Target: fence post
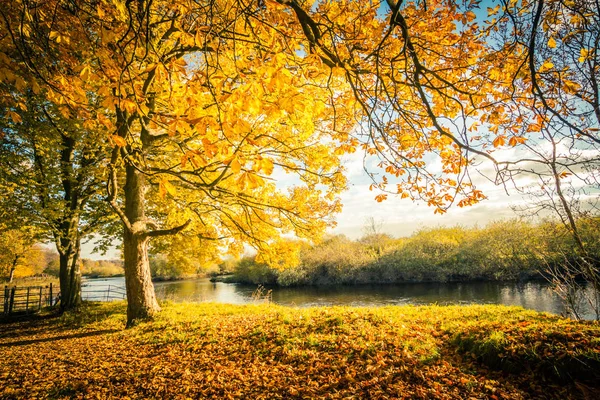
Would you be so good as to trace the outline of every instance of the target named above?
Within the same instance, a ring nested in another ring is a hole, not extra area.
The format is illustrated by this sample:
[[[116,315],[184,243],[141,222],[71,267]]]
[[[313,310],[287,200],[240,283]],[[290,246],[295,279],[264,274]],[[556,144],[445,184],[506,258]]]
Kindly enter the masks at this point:
[[[12,287],[10,295],[9,306],[8,310],[8,314],[12,313],[12,312],[14,305],[14,300],[16,289],[16,287]]]
[[[109,301],[110,297],[110,291],[111,285],[108,285],[108,289],[106,299],[106,301]]]
[[[53,305],[53,286],[52,281],[49,285],[49,306],[52,307]]]
[[[38,311],[40,311],[42,307],[43,288],[41,285],[39,288],[39,296]]]

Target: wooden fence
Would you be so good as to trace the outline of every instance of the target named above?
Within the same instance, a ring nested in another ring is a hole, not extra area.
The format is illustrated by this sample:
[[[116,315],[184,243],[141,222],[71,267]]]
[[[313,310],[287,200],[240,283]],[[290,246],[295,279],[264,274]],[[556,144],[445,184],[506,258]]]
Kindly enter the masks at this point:
[[[57,304],[59,297],[59,291],[54,289],[52,284],[45,286],[11,287],[5,286],[3,291],[0,294],[0,302],[3,306],[3,315],[22,314],[34,313],[40,311],[42,307],[53,306]]]
[[[46,286],[10,287],[6,286],[0,293],[0,302],[2,309],[2,315],[6,316],[28,314],[38,312],[44,307],[50,307],[58,304],[60,297],[60,291],[50,283]],[[94,285],[87,286],[83,284],[81,294],[82,300],[93,301],[107,301],[122,300],[126,298],[126,292],[124,287],[115,285]]]

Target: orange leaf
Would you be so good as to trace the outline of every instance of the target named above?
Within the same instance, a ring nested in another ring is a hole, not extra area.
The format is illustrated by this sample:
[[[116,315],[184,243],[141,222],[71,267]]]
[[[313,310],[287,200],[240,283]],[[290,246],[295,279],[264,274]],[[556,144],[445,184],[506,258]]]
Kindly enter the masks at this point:
[[[116,135],[112,135],[111,137],[114,142],[116,146],[120,147],[124,147],[127,145],[126,141],[123,137]]]
[[[497,136],[495,140],[493,142],[493,146],[495,147],[499,147],[504,145],[505,143],[505,137],[501,135],[499,136]]]

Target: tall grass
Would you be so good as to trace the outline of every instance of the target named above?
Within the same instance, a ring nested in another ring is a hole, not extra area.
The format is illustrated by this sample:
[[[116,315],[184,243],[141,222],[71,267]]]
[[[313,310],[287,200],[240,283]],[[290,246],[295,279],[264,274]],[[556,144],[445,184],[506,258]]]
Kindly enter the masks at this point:
[[[518,220],[506,220],[492,223],[482,228],[443,227],[420,230],[410,237],[397,239],[387,235],[374,235],[354,241],[340,235],[331,237],[316,246],[306,247],[302,250],[299,265],[283,270],[272,268],[266,264],[255,262],[253,258],[242,259],[237,265],[234,272],[236,281],[258,284],[276,284],[281,286],[380,283],[463,281],[470,280],[523,280],[541,276],[547,268],[564,262],[564,255],[575,252],[571,237],[560,225],[548,222],[537,225]],[[600,220],[588,220],[583,225],[582,233],[597,255],[600,250]]]

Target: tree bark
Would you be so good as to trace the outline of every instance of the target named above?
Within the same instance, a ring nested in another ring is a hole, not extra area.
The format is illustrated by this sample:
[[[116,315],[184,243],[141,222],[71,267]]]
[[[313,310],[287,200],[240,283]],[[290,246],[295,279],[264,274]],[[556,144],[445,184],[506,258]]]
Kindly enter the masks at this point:
[[[16,269],[17,259],[18,259],[16,256],[13,262],[13,264],[11,267],[9,277],[9,283],[12,283],[14,278],[14,274]]]
[[[59,274],[61,290],[60,297],[60,310],[65,311],[78,307],[81,302],[81,275],[79,265],[80,248],[79,215],[83,206],[79,199],[79,188],[76,182],[73,159],[75,152],[76,141],[73,137],[61,132],[61,142],[62,146],[60,168],[63,197],[66,206],[62,218],[58,221],[60,234],[56,239],[59,254],[60,266]]]
[[[146,179],[144,175],[131,165],[126,165],[126,183],[124,188],[125,200],[125,214],[130,226],[124,226],[123,244],[124,248],[124,265],[128,304],[127,313],[127,326],[132,326],[137,320],[151,318],[160,308],[156,299],[150,271],[148,256],[148,243],[150,238],[148,234],[147,223],[144,210],[145,204]]]
[[[64,312],[78,307],[81,303],[81,274],[79,265],[80,247],[80,238],[74,239],[61,239],[61,243],[62,251],[59,252],[59,258],[60,266],[59,275],[61,292],[60,293],[60,310]]]

